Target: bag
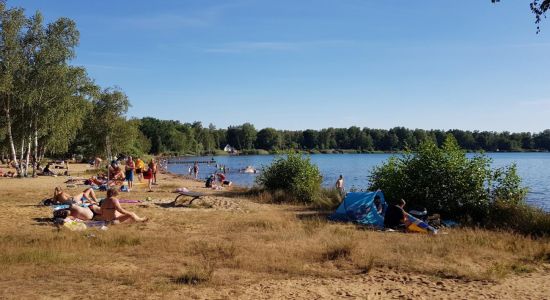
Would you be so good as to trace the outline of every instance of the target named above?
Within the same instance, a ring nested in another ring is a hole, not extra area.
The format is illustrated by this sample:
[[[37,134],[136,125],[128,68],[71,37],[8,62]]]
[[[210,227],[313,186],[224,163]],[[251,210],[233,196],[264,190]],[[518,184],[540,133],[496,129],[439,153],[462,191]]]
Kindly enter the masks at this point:
[[[49,198],[45,199],[40,203],[45,206],[49,206],[53,205],[53,200],[52,198]]]
[[[59,219],[64,219],[68,217],[70,213],[69,209],[59,209],[54,211],[53,214],[54,219],[61,218]]]

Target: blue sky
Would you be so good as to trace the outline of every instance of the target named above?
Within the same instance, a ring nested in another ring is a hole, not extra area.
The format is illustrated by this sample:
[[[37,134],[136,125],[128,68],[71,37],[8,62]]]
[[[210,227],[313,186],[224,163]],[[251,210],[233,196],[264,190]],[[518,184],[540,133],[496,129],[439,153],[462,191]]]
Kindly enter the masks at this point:
[[[504,0],[495,6],[488,0],[443,1],[439,0],[407,1],[365,0],[246,0],[86,1],[63,0],[49,1],[30,1],[8,1],[9,6],[23,6],[29,14],[39,9],[48,21],[64,16],[75,20],[81,33],[81,41],[74,64],[85,66],[92,78],[103,87],[118,86],[128,94],[132,103],[129,116],[148,116],[185,122],[200,121],[222,127],[250,122],[258,128],[298,129],[358,126],[376,128],[403,126],[411,128],[528,131],[537,132],[550,127],[550,85],[548,81],[550,62],[550,22],[543,22],[541,34],[537,34],[528,1]]]

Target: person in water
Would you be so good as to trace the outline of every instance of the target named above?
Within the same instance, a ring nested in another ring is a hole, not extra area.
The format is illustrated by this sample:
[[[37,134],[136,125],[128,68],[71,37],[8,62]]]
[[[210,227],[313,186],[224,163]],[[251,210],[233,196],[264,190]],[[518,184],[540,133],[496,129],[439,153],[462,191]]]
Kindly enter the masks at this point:
[[[386,211],[384,219],[384,227],[392,229],[404,228],[405,224],[406,214],[404,210],[404,207],[406,204],[405,200],[400,199],[398,204],[389,206]]]
[[[199,167],[198,162],[195,162],[193,166],[193,170],[194,178],[197,179],[198,179],[199,175]]]
[[[140,217],[136,214],[125,209],[121,206],[118,197],[118,190],[114,188],[109,188],[107,191],[107,198],[103,200],[100,206],[101,219],[108,222],[111,222],[115,224],[127,222],[144,222],[149,219]]]

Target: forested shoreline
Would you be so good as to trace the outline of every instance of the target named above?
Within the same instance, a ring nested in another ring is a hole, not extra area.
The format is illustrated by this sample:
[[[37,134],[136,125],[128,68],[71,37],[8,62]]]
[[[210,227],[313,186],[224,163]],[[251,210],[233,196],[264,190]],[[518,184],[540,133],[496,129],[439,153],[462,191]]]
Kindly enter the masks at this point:
[[[441,145],[448,134],[453,135],[463,149],[470,151],[550,151],[550,129],[537,133],[524,132],[520,133],[483,131],[409,129],[402,127],[397,127],[390,129],[380,129],[362,128],[355,126],[347,128],[327,128],[319,130],[279,130],[272,128],[266,128],[258,130],[249,122],[238,126],[230,126],[226,129],[217,129],[212,123],[207,127],[203,126],[201,122],[186,123],[170,120],[161,120],[149,117],[135,121],[140,123],[139,128],[141,132],[150,142],[149,152],[153,154],[169,153],[178,155],[193,154],[213,154],[223,149],[226,145],[230,145],[242,153],[256,154],[258,149],[270,152],[282,150],[301,150],[327,152],[327,150],[338,150],[360,152],[390,152],[401,151],[409,149],[414,150],[422,141],[431,140]]]

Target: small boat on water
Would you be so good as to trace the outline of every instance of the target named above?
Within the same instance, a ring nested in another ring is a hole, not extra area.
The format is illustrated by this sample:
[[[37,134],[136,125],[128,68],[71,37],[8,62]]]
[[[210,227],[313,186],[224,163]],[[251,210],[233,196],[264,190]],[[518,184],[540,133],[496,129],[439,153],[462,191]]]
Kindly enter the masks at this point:
[[[247,166],[244,170],[243,168],[243,173],[251,174],[256,173],[257,173],[257,171],[254,167],[250,166]]]

